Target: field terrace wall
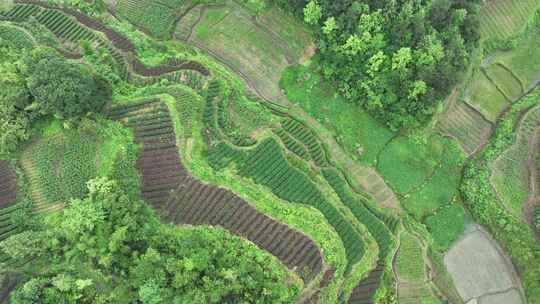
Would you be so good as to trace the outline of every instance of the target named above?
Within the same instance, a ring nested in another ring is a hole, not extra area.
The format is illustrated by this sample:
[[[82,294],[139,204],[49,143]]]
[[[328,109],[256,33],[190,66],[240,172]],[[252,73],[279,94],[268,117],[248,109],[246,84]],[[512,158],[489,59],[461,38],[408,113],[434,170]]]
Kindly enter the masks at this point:
[[[191,175],[183,165],[179,155],[171,119],[165,105],[155,98],[121,106],[112,107],[108,111],[110,117],[134,129],[135,141],[143,145],[137,165],[142,177],[142,195],[165,219],[178,224],[207,225],[219,225],[233,233],[251,241],[280,259],[290,270],[298,273],[307,283],[314,279],[323,269],[323,260],[320,250],[312,240],[302,233],[263,214],[237,195],[228,190],[204,183]]]

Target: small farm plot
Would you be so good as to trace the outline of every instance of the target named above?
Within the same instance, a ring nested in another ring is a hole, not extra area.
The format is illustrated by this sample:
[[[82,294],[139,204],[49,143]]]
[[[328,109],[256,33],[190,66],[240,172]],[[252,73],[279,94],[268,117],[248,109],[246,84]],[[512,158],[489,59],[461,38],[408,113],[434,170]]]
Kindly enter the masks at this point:
[[[168,38],[172,34],[176,22],[182,14],[185,1],[167,1],[145,0],[121,0],[116,2],[115,11],[134,25],[139,27],[149,34],[158,38]]]
[[[508,100],[512,101],[512,102],[520,98],[523,93],[524,95],[524,87],[519,78],[507,67],[499,62],[491,64],[484,69],[486,74],[500,90],[504,94]]]
[[[268,100],[278,100],[283,96],[278,85],[282,72],[288,64],[295,63],[295,58],[300,58],[302,54],[288,55],[292,50],[288,47],[289,41],[285,38],[258,25],[249,11],[233,1],[226,1],[225,7],[208,7],[202,12],[202,16],[199,21],[194,27],[189,42],[206,50],[240,74],[243,75],[251,81],[250,85]],[[283,18],[291,18],[284,15]]]
[[[516,47],[509,51],[504,51],[496,53],[493,62],[503,65],[513,72],[523,85],[525,90],[527,91],[533,88],[537,85],[539,80],[540,60],[540,56],[538,56],[538,51],[540,48],[540,32],[537,26],[534,26],[529,29],[517,40]]]
[[[37,210],[53,205],[66,202],[72,198],[81,198],[87,193],[86,182],[93,178],[97,175],[96,158],[96,136],[91,133],[84,134],[75,131],[58,134],[51,137],[39,139],[28,146],[23,153],[20,162],[22,168],[28,180],[30,195]]]
[[[485,118],[491,122],[495,122],[497,118],[510,104],[510,103],[505,96],[487,75],[483,69],[477,69],[475,72],[471,80],[465,90],[465,95],[464,100],[471,105],[482,114]]]
[[[350,304],[358,304],[373,303],[373,298],[378,288],[379,288],[381,279],[384,271],[384,267],[379,264],[375,269],[371,271],[367,277],[362,280],[357,284],[353,290],[351,295],[347,303]]]
[[[524,115],[515,131],[515,142],[503,153],[497,158],[493,164],[493,171],[491,180],[502,202],[508,210],[518,217],[521,217],[523,205],[527,199],[529,192],[529,170],[528,166],[529,154],[531,150],[531,144],[540,124],[540,107],[536,106],[530,110]]]
[[[397,275],[398,291],[398,300],[400,304],[412,304],[435,303],[440,303],[436,297],[432,294],[426,271],[425,255],[425,251],[422,244],[419,239],[412,234],[405,231],[400,235],[400,245],[395,264],[395,270]]]
[[[307,282],[315,278],[323,267],[322,255],[314,242],[303,234],[265,215],[231,192],[202,182],[191,175],[182,164],[173,129],[170,115],[165,105],[158,99],[148,99],[114,107],[108,110],[109,116],[133,129],[136,141],[144,145],[136,165],[142,176],[142,187],[143,197],[153,205],[162,216],[173,223],[199,225],[220,225],[235,234],[246,238],[277,257],[290,269],[297,272]]]
[[[17,203],[18,196],[17,189],[17,177],[15,172],[11,165],[4,161],[0,161],[0,242],[15,234],[19,233],[21,230],[16,224],[12,222],[12,215],[17,213],[17,212],[22,209],[22,205]],[[4,256],[2,252],[0,252],[0,263],[8,263],[8,257]]]
[[[485,2],[482,8],[480,20],[480,30],[481,34],[484,39],[489,39],[493,38],[504,39],[514,36],[522,30],[536,11],[540,5],[540,1],[536,0],[522,0],[518,1],[510,0],[493,0]]]
[[[466,103],[463,102],[456,98],[451,104],[447,111],[441,115],[437,123],[436,127],[442,134],[451,136],[457,140],[465,152],[465,153],[469,155],[477,151],[479,147],[486,143],[491,133],[492,124],[484,118],[481,114]]]
[[[109,108],[107,112],[109,117],[120,122],[133,130],[134,136],[136,142],[142,144],[142,148],[137,163],[137,167],[141,173],[142,179],[141,191],[145,200],[152,204],[154,208],[158,209],[162,208],[167,201],[174,190],[178,187],[180,178],[183,174],[175,138],[174,127],[166,105],[156,98],[149,98]]]

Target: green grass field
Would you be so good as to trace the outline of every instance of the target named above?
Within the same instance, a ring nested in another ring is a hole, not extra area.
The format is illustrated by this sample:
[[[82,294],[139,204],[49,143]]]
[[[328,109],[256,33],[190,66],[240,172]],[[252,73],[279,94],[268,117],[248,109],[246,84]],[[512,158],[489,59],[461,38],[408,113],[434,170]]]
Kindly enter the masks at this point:
[[[511,70],[505,66],[499,63],[500,64],[493,64],[489,65],[486,69],[487,74],[492,80],[511,101],[513,101],[517,99],[524,93],[523,86],[519,79],[515,76]]]
[[[445,147],[445,143],[441,137],[434,135],[424,143],[418,143],[409,137],[401,136],[391,141],[381,152],[378,165],[378,169],[385,179],[397,193],[404,195],[418,188],[433,174],[440,163]]]
[[[368,165],[376,165],[377,155],[395,134],[382,125],[361,108],[360,106],[348,103],[345,99],[337,94],[330,84],[323,81],[320,75],[314,73],[310,67],[298,65],[285,69],[280,84],[285,91],[289,100],[300,105],[305,111],[332,132],[337,141],[351,156]]]
[[[439,252],[445,252],[450,246],[452,242],[458,239],[460,235],[464,232],[466,219],[466,214],[464,209],[459,203],[455,203],[441,208],[432,215],[427,218],[426,219],[425,223],[433,238],[435,247]]]
[[[458,195],[458,191],[461,175],[461,169],[465,159],[464,155],[456,144],[447,139],[440,139],[444,145],[444,150],[440,157],[440,162],[434,170],[434,172],[419,188],[402,199],[402,204],[407,211],[415,218],[420,221],[443,206],[449,203]]]
[[[509,106],[509,104],[504,95],[502,95],[491,81],[484,74],[481,70],[476,70],[471,81],[469,83],[466,89],[466,96],[465,100],[467,101],[483,114],[488,120],[494,122],[503,110]]]

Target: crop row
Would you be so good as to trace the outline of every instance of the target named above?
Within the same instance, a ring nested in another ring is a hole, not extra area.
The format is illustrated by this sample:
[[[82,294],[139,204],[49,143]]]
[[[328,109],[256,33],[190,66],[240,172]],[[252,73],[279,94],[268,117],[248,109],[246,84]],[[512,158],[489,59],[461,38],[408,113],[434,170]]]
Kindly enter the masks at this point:
[[[148,66],[143,63],[136,57],[132,62],[132,67],[134,72],[140,75],[147,77],[154,77],[182,70],[192,70],[197,72],[205,76],[209,76],[210,74],[209,70],[201,64],[195,61],[185,61],[181,63],[179,62],[174,62],[177,64],[168,64],[157,66]]]
[[[319,166],[326,166],[327,164],[325,154],[323,149],[320,143],[314,133],[310,129],[300,122],[295,120],[291,118],[285,118],[282,122],[283,129],[289,133],[293,137],[297,140],[305,145],[308,149],[311,159]]]
[[[175,223],[219,225],[230,231],[251,241],[280,259],[288,268],[297,272],[307,282],[311,281],[320,271],[322,266],[322,256],[313,241],[301,233],[265,215],[231,192],[227,190],[206,184],[186,174],[167,209],[168,218]]]
[[[41,11],[40,7],[36,5],[30,4],[19,4],[15,6],[12,9],[7,12],[3,13],[0,13],[0,16],[12,21],[18,22],[26,20],[31,16],[35,15]]]
[[[124,0],[122,1],[118,1],[117,11],[128,20],[135,25],[141,27],[152,35],[159,38],[163,38],[172,31],[172,27],[176,17],[175,10],[156,1],[148,0]],[[141,6],[146,9],[141,10]]]
[[[283,129],[281,128],[280,128],[275,130],[275,132],[288,150],[292,152],[301,158],[307,161],[311,160],[310,154],[309,153],[307,149],[303,144],[299,142]]]
[[[373,298],[380,284],[381,279],[384,271],[384,266],[379,264],[375,269],[371,271],[367,277],[360,281],[358,285],[354,288],[350,297],[348,301],[349,304],[368,304],[373,303]]]
[[[107,49],[111,54],[115,62],[115,67],[118,71],[120,76],[125,78],[127,75],[127,67],[120,53],[107,42],[103,39],[87,28],[78,23],[79,19],[90,22],[92,19],[83,14],[71,10],[63,9],[56,9],[40,2],[28,1],[31,4],[17,4],[7,15],[13,15],[7,19],[19,22],[27,21],[30,16],[35,16],[37,21],[43,25],[59,38],[73,43],[77,45],[82,41],[96,42],[99,46]],[[66,15],[68,11],[76,16],[74,18]],[[92,23],[98,23],[96,20]]]
[[[368,209],[366,208],[367,202],[355,197],[348,187],[346,182],[335,169],[323,169],[322,172],[326,180],[338,195],[340,199],[352,212],[359,222],[363,223],[376,241],[379,247],[379,258],[381,262],[387,255],[394,241],[392,233],[380,219]]]
[[[251,151],[244,154],[239,153],[228,159],[229,162],[240,159],[243,161],[237,162],[238,174],[251,179],[259,184],[269,187],[275,195],[287,201],[309,205],[319,210],[325,216],[328,221],[335,229],[342,240],[345,247],[348,261],[347,271],[351,270],[353,265],[361,259],[364,253],[364,244],[362,238],[347,219],[328,201],[317,187],[307,176],[300,171],[289,164],[282,153],[280,145],[272,138],[268,138],[260,143],[256,148]],[[221,144],[220,154],[224,155],[226,151]],[[220,163],[226,165],[227,161]]]
[[[17,196],[17,190],[16,188],[17,184],[15,172],[11,169],[7,162],[3,161],[0,161],[0,210],[10,205],[16,200]]]
[[[322,257],[315,243],[304,235],[272,219],[261,213],[230,191],[202,183],[190,175],[181,162],[173,131],[171,135],[164,140],[146,139],[139,140],[144,145],[136,164],[142,176],[142,187],[143,197],[167,218],[176,223],[191,224],[202,224],[219,225],[238,235],[248,239],[277,257],[291,269],[298,272],[307,281],[311,280],[322,268]],[[137,137],[138,130],[150,130],[154,125],[157,129],[166,128],[170,122],[170,116],[166,119],[155,115],[151,108],[160,107],[159,103],[148,101],[141,101],[134,105],[118,106],[108,110],[118,119],[133,128]],[[121,116],[130,116],[129,120],[123,120]],[[137,115],[129,115],[134,111]]]

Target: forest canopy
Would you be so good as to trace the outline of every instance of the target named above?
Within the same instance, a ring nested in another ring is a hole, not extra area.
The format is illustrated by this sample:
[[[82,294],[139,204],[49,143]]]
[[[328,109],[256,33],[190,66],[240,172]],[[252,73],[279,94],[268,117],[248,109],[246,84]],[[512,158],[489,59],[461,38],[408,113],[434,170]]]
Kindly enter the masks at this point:
[[[0,94],[0,157],[16,150],[17,144],[29,138],[28,130],[32,121],[44,116],[53,116],[64,119],[76,119],[92,112],[98,112],[110,98],[111,89],[109,84],[95,75],[89,68],[81,64],[68,61],[54,49],[43,47],[38,47],[31,51],[27,49],[14,46],[7,41],[0,39],[0,85],[1,89]]]
[[[15,235],[0,243],[0,249],[17,261],[33,260],[27,265],[28,275],[12,295],[11,304],[50,303],[144,303],[148,304],[167,303],[290,303],[298,291],[296,280],[282,277],[288,275],[277,271],[277,261],[271,260],[269,255],[257,250],[255,246],[221,229],[209,229],[205,226],[180,228],[172,225],[162,224],[146,203],[139,199],[135,193],[127,194],[120,183],[101,177],[88,183],[89,195],[82,199],[73,199],[56,219],[34,223],[32,229]]]
[[[478,27],[479,0],[427,0],[385,1],[369,0],[359,1],[301,0],[291,1],[275,0],[280,6],[292,11],[313,27],[318,38],[320,68],[324,76],[333,83],[347,99],[364,107],[372,114],[393,129],[417,127],[429,120],[445,97],[458,81],[470,62],[469,56],[478,43],[479,38]]]

